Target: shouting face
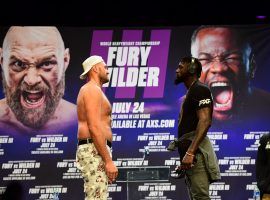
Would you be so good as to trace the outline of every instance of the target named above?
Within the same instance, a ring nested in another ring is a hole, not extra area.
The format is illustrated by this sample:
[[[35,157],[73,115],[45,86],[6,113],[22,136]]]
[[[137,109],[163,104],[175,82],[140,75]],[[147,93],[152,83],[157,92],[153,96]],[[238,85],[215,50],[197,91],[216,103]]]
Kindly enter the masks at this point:
[[[69,62],[69,49],[64,50],[64,45],[60,35],[56,28],[52,27],[11,27],[7,34],[3,44],[2,55],[2,72],[3,84],[7,103],[19,121],[25,125],[34,128],[40,128],[52,117],[64,93],[65,82],[64,79],[64,74]]]
[[[191,50],[193,56],[198,58],[202,65],[202,72],[200,80],[209,86],[212,92],[214,100],[214,108],[213,117],[218,120],[227,120],[231,118],[237,105],[237,100],[242,90],[247,90],[246,67],[246,54],[247,52],[240,43],[234,33],[229,28],[216,28],[208,28],[202,29],[198,32],[194,42],[192,44]]]

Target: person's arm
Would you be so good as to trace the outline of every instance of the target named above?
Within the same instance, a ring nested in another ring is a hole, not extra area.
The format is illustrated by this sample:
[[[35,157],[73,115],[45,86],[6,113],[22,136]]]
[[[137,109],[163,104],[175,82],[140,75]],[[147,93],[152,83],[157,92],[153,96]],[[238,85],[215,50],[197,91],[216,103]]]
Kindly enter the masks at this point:
[[[197,150],[201,142],[205,137],[207,134],[207,132],[211,125],[212,119],[212,111],[210,107],[205,107],[198,110],[197,111],[197,115],[199,120],[196,129],[194,138],[185,155],[182,161],[182,165],[184,165],[185,169],[189,169],[191,168],[194,161],[195,153]]]
[[[106,145],[106,140],[103,133],[102,134],[101,119],[101,109],[103,99],[102,98],[102,91],[98,88],[94,86],[89,86],[92,88],[87,88],[86,92],[85,90],[83,101],[84,99],[84,105],[86,109],[87,122],[90,133],[93,140],[93,142],[99,154],[102,158],[105,164],[105,170],[110,182],[114,181],[118,174],[117,169],[113,162],[109,152],[108,151]]]

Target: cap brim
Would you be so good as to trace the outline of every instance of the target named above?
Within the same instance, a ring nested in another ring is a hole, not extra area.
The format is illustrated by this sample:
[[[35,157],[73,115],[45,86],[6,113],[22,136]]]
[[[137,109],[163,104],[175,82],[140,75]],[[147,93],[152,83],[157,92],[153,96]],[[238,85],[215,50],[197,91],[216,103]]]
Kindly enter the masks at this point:
[[[86,79],[86,74],[89,72],[87,71],[85,72],[80,75],[80,79]]]

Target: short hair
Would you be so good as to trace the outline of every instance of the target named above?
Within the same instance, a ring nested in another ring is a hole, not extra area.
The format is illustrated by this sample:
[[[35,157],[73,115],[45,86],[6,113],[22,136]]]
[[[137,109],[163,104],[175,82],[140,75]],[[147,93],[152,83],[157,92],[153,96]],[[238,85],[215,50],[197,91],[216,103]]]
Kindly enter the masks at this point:
[[[236,39],[242,47],[243,44],[245,46],[246,43],[248,43],[244,35],[240,30],[235,27],[228,25],[202,25],[193,31],[191,38],[191,45],[196,42],[196,38],[199,32],[204,29],[210,29],[221,28],[228,29],[232,32]]]
[[[181,58],[180,62],[184,63],[188,63],[189,64],[188,68],[190,72],[191,65],[192,66],[194,67],[196,76],[199,78],[201,74],[202,68],[202,66],[199,60],[198,59],[191,56],[188,56]]]

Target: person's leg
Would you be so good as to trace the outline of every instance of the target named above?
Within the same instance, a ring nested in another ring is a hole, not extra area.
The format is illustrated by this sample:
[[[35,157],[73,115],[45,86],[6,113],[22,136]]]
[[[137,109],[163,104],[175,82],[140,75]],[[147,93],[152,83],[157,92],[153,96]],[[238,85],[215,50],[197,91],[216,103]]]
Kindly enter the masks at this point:
[[[192,169],[186,171],[186,181],[189,192],[190,199],[195,200],[210,200],[209,193],[209,185],[210,185],[208,173],[207,173],[203,156],[201,153],[197,153],[196,156],[197,161],[194,167],[192,167]]]
[[[83,145],[78,147],[77,154],[77,167],[81,172],[82,176],[84,180],[84,184],[85,200],[106,200],[108,195],[108,191],[107,188],[108,184],[108,180],[107,176],[105,172],[104,163],[101,158],[97,153],[96,149],[95,149],[93,144],[86,144],[88,145]]]
[[[188,196],[190,200],[192,200],[191,187],[190,183],[191,185],[190,180],[186,174],[185,179],[185,183],[187,187],[188,192]]]

